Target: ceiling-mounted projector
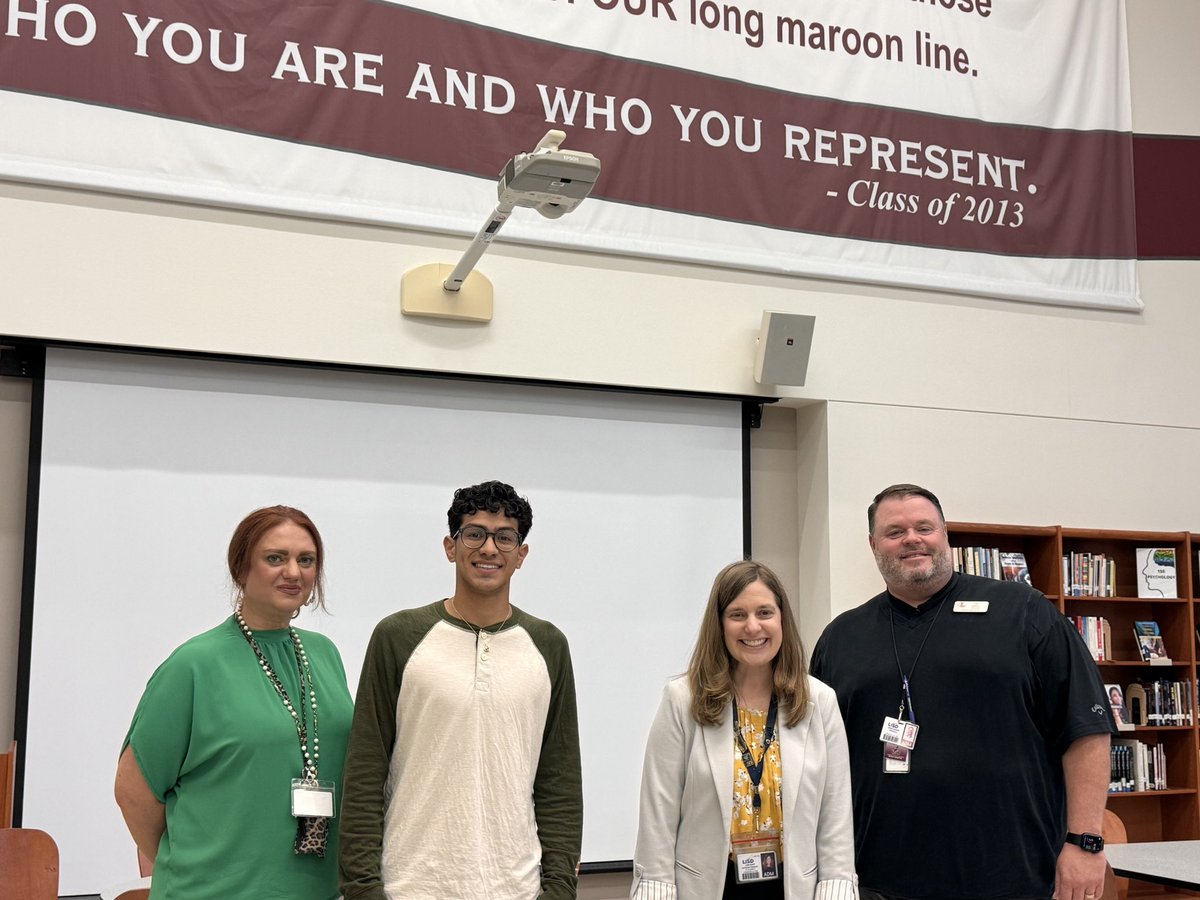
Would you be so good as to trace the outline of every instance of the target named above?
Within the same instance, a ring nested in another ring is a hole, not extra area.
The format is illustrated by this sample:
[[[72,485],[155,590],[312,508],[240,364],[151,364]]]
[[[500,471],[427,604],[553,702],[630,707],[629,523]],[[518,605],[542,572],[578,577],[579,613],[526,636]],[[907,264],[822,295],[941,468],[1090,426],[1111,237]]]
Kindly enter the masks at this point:
[[[557,218],[575,209],[590,193],[600,174],[600,160],[588,152],[557,150],[558,145],[565,136],[562,132],[551,131],[532,153],[521,153],[510,160],[500,174],[497,189],[500,207],[530,207],[549,218]]]
[[[490,282],[480,273],[471,270],[516,207],[534,208],[544,217],[556,219],[573,210],[589,196],[600,174],[600,160],[588,152],[559,149],[566,135],[560,130],[550,130],[530,153],[519,153],[508,162],[499,174],[497,185],[498,205],[479,231],[456,266],[429,264],[412,269],[404,274],[401,285],[401,310],[405,315],[487,322],[492,317],[492,290]]]

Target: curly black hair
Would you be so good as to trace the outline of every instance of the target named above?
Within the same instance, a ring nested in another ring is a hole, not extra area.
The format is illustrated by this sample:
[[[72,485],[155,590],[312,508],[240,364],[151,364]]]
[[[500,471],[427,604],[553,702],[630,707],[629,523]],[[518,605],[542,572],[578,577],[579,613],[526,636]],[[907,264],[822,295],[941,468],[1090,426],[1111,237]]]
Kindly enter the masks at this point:
[[[477,512],[501,513],[517,521],[520,538],[524,541],[532,527],[532,508],[527,499],[518,495],[513,487],[505,483],[494,480],[456,490],[448,514],[449,535],[457,534],[465,517]]]

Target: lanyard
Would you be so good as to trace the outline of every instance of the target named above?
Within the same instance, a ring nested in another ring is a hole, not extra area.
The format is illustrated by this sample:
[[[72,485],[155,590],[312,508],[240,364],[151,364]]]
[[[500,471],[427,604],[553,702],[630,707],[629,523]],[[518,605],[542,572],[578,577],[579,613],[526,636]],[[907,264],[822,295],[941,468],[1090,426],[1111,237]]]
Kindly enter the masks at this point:
[[[907,673],[903,669],[899,656],[894,623],[895,614],[889,605],[889,620],[894,653],[901,682],[902,692],[897,719],[904,720],[906,707],[909,714],[909,721],[915,724],[916,719],[909,686],[911,677],[915,669],[926,643],[947,600],[943,598],[919,646],[915,657]]]
[[[733,709],[733,728],[736,740],[741,751],[740,755],[754,789],[753,806],[757,811],[761,806],[760,785],[767,754],[774,739],[778,707],[777,698],[772,694],[763,740],[763,751],[759,761],[755,763],[753,756],[738,725],[738,710],[736,698],[732,699]]]
[[[317,702],[311,671],[305,651],[296,630],[289,626],[288,630],[297,666],[300,692],[300,704],[294,704],[273,668],[263,653],[251,630],[247,627],[239,612],[236,616],[240,630],[252,649],[262,670],[293,720],[296,728],[305,781],[315,782],[318,776],[319,752]],[[304,700],[306,692],[312,709],[312,736],[310,753],[308,717]],[[299,715],[295,708],[299,705]]]

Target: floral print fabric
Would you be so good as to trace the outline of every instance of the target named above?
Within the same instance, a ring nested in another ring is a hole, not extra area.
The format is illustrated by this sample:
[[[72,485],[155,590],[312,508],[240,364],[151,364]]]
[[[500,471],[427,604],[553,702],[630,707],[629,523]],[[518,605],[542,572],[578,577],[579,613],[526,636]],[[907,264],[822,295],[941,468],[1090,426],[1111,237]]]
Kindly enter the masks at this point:
[[[761,781],[761,806],[757,813],[753,805],[755,790],[742,759],[741,747],[735,737],[731,737],[734,760],[734,789],[731,837],[735,838],[758,831],[775,831],[782,835],[782,800],[781,796],[782,768],[778,740],[778,730],[783,725],[779,721],[775,739],[768,750]],[[768,711],[738,707],[738,726],[755,761],[761,758]]]

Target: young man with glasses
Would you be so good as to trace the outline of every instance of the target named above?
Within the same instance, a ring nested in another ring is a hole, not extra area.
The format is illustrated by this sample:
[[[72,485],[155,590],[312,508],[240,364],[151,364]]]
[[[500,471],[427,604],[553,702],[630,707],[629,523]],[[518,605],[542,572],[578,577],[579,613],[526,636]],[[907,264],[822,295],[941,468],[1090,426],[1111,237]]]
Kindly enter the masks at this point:
[[[457,490],[448,513],[449,534],[443,541],[446,558],[455,566],[455,590],[450,598],[388,616],[375,628],[363,664],[348,752],[341,815],[341,886],[345,900],[568,900],[575,897],[582,828],[581,774],[574,682],[567,641],[557,628],[510,605],[510,581],[525,560],[532,513],[529,503],[505,483],[491,481]]]

